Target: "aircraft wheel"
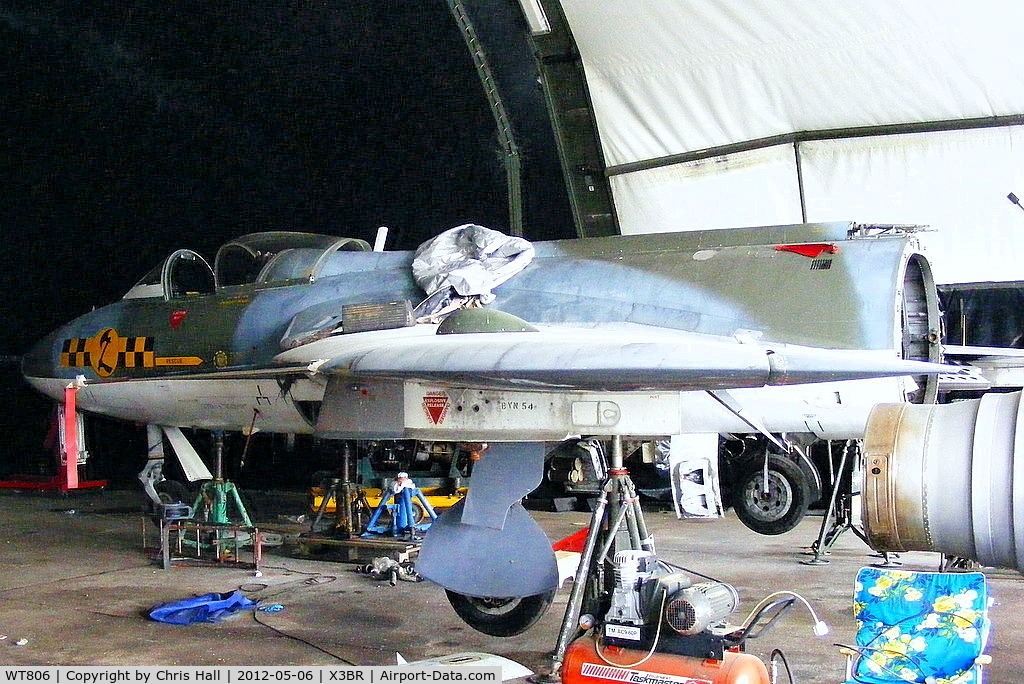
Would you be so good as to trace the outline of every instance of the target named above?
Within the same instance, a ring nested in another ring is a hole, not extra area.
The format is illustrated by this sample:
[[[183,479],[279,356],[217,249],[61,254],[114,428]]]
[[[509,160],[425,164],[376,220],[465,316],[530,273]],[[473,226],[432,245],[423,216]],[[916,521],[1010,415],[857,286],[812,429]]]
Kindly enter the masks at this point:
[[[446,590],[447,597],[455,611],[463,621],[476,630],[492,636],[503,637],[515,636],[527,630],[546,612],[554,597],[554,591],[524,597],[492,598],[473,597]]]
[[[164,479],[154,484],[154,488],[159,498],[161,503],[167,504],[176,503],[184,503],[190,505],[194,501],[194,496],[190,494],[188,488],[180,481]],[[162,512],[159,508],[151,504],[153,514],[151,518],[154,524],[159,525],[161,520]]]
[[[165,479],[155,484],[154,487],[162,503],[182,503],[191,504],[194,498],[189,492],[187,487],[182,483],[178,481]]]
[[[797,463],[779,455],[769,453],[767,491],[765,491],[763,462],[750,466],[742,472],[736,484],[734,506],[737,515],[743,524],[759,534],[768,535],[782,534],[794,528],[806,514],[810,501],[810,487],[806,476]]]

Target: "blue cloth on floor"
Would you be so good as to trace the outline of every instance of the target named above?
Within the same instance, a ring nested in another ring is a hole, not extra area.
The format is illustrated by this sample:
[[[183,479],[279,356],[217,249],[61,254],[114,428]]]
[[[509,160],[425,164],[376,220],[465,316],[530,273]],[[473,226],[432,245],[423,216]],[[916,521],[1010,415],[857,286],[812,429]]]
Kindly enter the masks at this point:
[[[245,597],[239,590],[225,593],[211,593],[187,599],[161,604],[151,609],[149,616],[156,621],[174,624],[189,624],[197,622],[216,622],[241,610],[253,608],[257,603]]]

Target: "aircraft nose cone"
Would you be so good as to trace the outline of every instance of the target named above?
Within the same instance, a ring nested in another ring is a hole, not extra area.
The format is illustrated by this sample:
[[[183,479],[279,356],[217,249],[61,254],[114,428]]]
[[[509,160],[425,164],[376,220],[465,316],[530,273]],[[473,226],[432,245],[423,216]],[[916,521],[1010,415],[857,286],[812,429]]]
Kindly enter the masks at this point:
[[[55,349],[58,332],[51,334],[31,347],[21,358],[21,372],[26,381],[33,385],[38,387],[38,380],[56,378],[60,377],[56,363],[59,359],[59,349]]]

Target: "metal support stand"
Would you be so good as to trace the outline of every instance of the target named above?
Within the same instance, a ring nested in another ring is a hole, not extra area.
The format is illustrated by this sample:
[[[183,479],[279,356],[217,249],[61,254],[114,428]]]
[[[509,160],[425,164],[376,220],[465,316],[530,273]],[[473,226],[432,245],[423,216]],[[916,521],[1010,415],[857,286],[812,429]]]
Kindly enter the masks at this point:
[[[401,478],[404,473],[400,473],[394,489],[384,495],[371,516],[364,533],[363,537],[385,534],[389,531],[394,538],[406,535],[412,537],[418,532],[424,532],[438,516],[425,496],[408,478]],[[429,520],[424,523],[417,524],[413,502],[414,498],[418,501]],[[385,512],[390,512],[391,516],[390,524],[380,524],[380,519]]]
[[[81,415],[77,410],[77,383],[71,383],[64,389],[64,403],[60,406],[55,416],[54,447],[58,460],[58,469],[56,474],[51,477],[25,476],[16,476],[9,480],[0,481],[0,488],[46,491],[60,491],[66,493],[73,490],[104,488],[108,483],[104,480],[81,480],[78,469],[84,465],[88,457],[88,453],[85,448],[84,431],[84,422]]]
[[[208,525],[185,519],[167,519],[161,521],[160,532],[162,568],[169,571],[174,563],[189,565],[195,564],[228,567],[245,567],[261,571],[262,557],[263,533],[256,527]],[[243,559],[243,550],[251,549],[251,563]]]
[[[350,508],[348,501],[348,484],[337,478],[329,478],[321,482],[320,488],[322,492],[319,504],[316,508],[316,512],[310,526],[310,531],[315,533],[331,529],[340,536],[351,536],[352,530],[343,521],[351,516],[346,514],[346,510]],[[334,502],[334,522],[324,526],[323,521],[330,509],[331,502]]]
[[[233,483],[225,481],[223,477],[223,432],[215,432],[216,474],[213,480],[204,484],[192,508],[182,503],[160,504],[160,543],[163,569],[170,569],[172,562],[172,548],[176,554],[174,560],[205,563],[242,565],[259,570],[262,560],[263,535],[252,523],[239,494]],[[252,547],[252,564],[241,561],[242,550]],[[230,519],[229,510],[232,505],[241,522],[237,524]],[[195,520],[199,511],[203,511],[202,520]],[[191,553],[183,553],[187,546]]]
[[[340,478],[330,478],[321,483],[322,493],[320,503],[316,509],[316,514],[310,528],[312,533],[330,530],[335,537],[346,538],[356,536],[361,532],[364,518],[362,513],[364,504],[360,499],[359,489],[351,480],[351,451],[346,443],[342,456],[342,470]],[[332,500],[334,504],[334,522],[326,526],[322,526],[322,521],[329,511]]]
[[[624,465],[621,436],[615,436],[613,442],[610,467],[592,516],[589,531],[581,557],[553,656],[551,673],[542,677],[543,681],[560,681],[560,671],[566,651],[579,629],[578,625],[585,592],[591,590],[597,596],[604,588],[604,562],[617,550],[634,549],[655,552],[654,541],[649,534],[635,487]]]
[[[352,536],[358,534],[362,526],[362,517],[357,511],[357,507],[353,505],[357,498],[358,489],[352,481],[351,470],[352,456],[349,444],[345,443],[342,454],[342,470],[340,482],[332,481],[335,499],[336,517],[335,531],[345,536]],[[325,507],[327,500],[325,497],[324,503]]]
[[[870,547],[867,537],[861,528],[853,523],[853,472],[856,460],[860,455],[860,442],[853,440],[848,440],[843,448],[831,493],[828,507],[823,518],[818,537],[809,550],[814,557],[800,562],[806,565],[823,565],[831,562],[825,557],[831,553],[831,548],[843,533],[849,530]],[[890,558],[890,554],[883,552],[881,556],[883,560],[879,565],[885,567],[895,566],[901,564]],[[830,443],[830,458],[832,458]]]
[[[223,432],[218,431],[213,434],[215,439],[216,471],[215,478],[211,481],[205,483],[196,499],[194,507],[197,512],[201,510],[205,512],[206,522],[215,525],[228,525],[232,523],[229,517],[229,506],[233,504],[243,526],[252,528],[252,523],[238,491],[234,484],[223,479]]]

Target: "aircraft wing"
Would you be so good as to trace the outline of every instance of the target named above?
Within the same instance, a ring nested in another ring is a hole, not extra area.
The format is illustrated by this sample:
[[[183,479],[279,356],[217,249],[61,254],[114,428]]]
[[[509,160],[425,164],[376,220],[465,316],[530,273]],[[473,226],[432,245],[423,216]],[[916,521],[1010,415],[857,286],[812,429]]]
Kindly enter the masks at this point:
[[[475,332],[439,334],[436,326],[420,325],[412,327],[334,336],[281,353],[274,361],[290,368],[303,363],[319,373],[455,384],[470,387],[599,391],[708,390],[949,372],[949,366],[897,359],[891,351],[830,350],[782,344],[771,345],[651,327],[587,328],[550,327],[514,332]]]
[[[494,332],[468,331],[448,319],[439,326],[425,325],[331,336],[281,353],[274,360],[284,368],[307,364],[308,370],[339,378],[411,381],[478,389],[600,392],[713,390],[942,372],[946,366],[898,360],[893,352],[838,351],[786,345],[773,345],[646,326],[540,327],[521,321]],[[488,441],[489,449],[474,467],[470,490],[463,505],[451,509],[431,524],[417,563],[420,573],[454,593],[478,597],[535,597],[545,595],[557,585],[557,569],[548,540],[517,502],[541,482],[546,448],[541,442],[522,441],[522,434],[541,435],[550,427],[515,423],[507,430],[499,425],[475,426],[465,436]],[[404,408],[401,397],[389,410],[385,393],[364,404],[354,394],[352,403],[338,409],[329,384],[318,430],[351,436],[381,425],[395,429],[396,416]],[[551,436],[571,434],[581,426],[567,417]],[[463,427],[456,421],[444,428],[456,436]],[[509,430],[521,435],[514,441],[508,440]],[[516,548],[515,558],[509,561],[508,548]],[[641,434],[665,434],[645,430]]]

